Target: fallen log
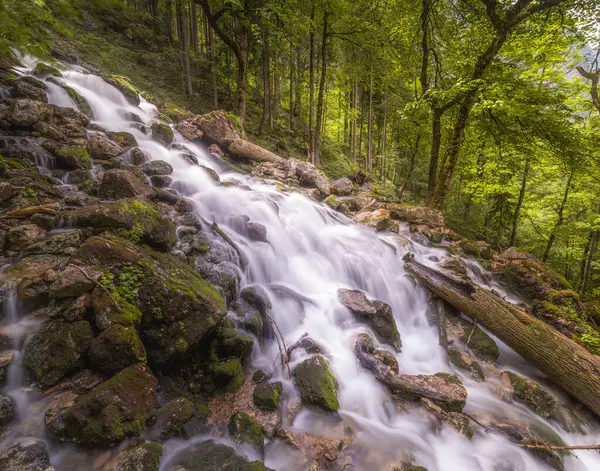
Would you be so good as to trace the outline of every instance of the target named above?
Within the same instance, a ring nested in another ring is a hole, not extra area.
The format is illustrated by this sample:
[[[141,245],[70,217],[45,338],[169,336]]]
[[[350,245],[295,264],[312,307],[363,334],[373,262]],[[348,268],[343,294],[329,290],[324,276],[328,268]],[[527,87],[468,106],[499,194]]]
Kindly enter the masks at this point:
[[[55,214],[60,208],[60,203],[52,203],[47,205],[24,207],[26,208],[20,208],[9,212],[2,218],[9,219],[21,219],[26,218],[34,214],[38,213],[51,214]]]
[[[239,137],[227,146],[230,153],[234,158],[243,160],[280,163],[283,159],[272,152],[248,141]]]
[[[538,368],[559,386],[600,416],[600,357],[593,355],[578,344],[551,327],[483,288],[433,269],[415,261],[410,255],[405,260],[405,268],[417,278],[435,294],[475,321],[482,325],[524,358]]]

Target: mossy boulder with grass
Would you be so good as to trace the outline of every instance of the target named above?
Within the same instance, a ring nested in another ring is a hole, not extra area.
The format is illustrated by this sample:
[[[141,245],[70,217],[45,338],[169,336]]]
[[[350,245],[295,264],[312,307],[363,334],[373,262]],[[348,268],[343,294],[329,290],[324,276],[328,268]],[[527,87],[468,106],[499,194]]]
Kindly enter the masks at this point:
[[[26,347],[23,362],[25,368],[31,375],[33,380],[41,386],[46,387],[56,384],[68,374],[84,367],[84,359],[92,342],[93,334],[90,324],[86,321],[80,321],[68,323],[57,320],[50,320],[43,323]]]
[[[119,75],[103,75],[102,78],[107,82],[119,90],[125,97],[128,102],[134,106],[138,106],[141,103],[138,91],[133,86],[127,78]]]
[[[161,143],[166,146],[168,146],[173,142],[174,138],[174,133],[170,126],[166,125],[168,124],[157,122],[159,123],[153,123],[151,128],[152,134],[153,139]]]
[[[189,446],[175,461],[174,468],[180,471],[223,471],[227,470],[246,471],[274,471],[270,468],[267,468],[262,462],[258,461],[249,462],[243,457],[237,454],[232,447],[210,440]]]
[[[339,408],[339,402],[337,396],[337,383],[325,359],[320,355],[316,355],[306,360],[295,368],[293,374],[296,386],[304,403],[321,408],[327,411],[337,411]]]
[[[64,169],[69,170],[84,169],[88,170],[92,168],[92,159],[85,145],[76,145],[70,147],[60,148],[54,151],[55,160],[58,167]]]
[[[128,437],[141,435],[146,428],[146,424],[156,404],[157,381],[148,367],[137,365],[129,367],[75,400],[72,404],[61,410],[49,409],[46,413],[45,420],[47,428],[58,440],[78,443],[86,445],[109,445],[117,443]]]
[[[166,103],[161,109],[164,114],[171,120],[175,123],[178,123],[184,120],[192,117],[192,113],[191,113],[175,104],[171,103]]]
[[[230,327],[224,327],[217,332],[215,344],[216,351],[220,358],[232,357],[239,358],[242,364],[247,360],[251,353],[254,342],[252,338]]]
[[[78,107],[79,111],[91,119],[93,117],[93,113],[90,105],[88,101],[74,89],[66,85],[62,84],[62,88],[66,91],[68,95],[75,103]]]
[[[55,67],[44,63],[43,62],[39,62],[32,71],[32,75],[37,76],[49,76],[62,77],[62,73]]]
[[[281,395],[283,388],[282,382],[269,383],[265,382],[261,382],[256,387],[253,394],[253,404],[259,409],[264,412],[271,412],[277,410],[281,399]]]
[[[135,328],[115,324],[105,330],[91,342],[90,357],[92,365],[101,371],[111,374],[113,374],[135,363],[144,363],[146,360],[146,353],[143,345]]]
[[[163,452],[163,448],[161,444],[156,442],[147,442],[121,451],[118,455],[113,458],[104,466],[103,471],[159,471],[160,467],[160,462]]]
[[[547,392],[537,383],[531,380],[522,377],[509,371],[502,372],[504,378],[508,380],[513,390],[512,398],[523,404],[540,416],[547,419],[551,417],[557,406],[556,401],[552,395]]]
[[[164,405],[157,411],[155,429],[159,436],[164,439],[185,435],[185,426],[193,419],[196,414],[194,404],[191,400],[184,397],[180,397],[173,400]]]
[[[261,456],[264,455],[264,435],[261,426],[248,414],[244,412],[238,412],[230,417],[228,428],[229,435],[234,442],[240,444],[247,444],[253,447]]]

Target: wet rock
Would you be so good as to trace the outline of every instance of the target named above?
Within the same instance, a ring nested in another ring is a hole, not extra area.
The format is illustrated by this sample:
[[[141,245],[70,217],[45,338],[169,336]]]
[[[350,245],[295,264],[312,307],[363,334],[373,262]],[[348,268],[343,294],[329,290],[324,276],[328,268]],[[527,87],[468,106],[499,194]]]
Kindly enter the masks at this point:
[[[26,224],[10,228],[6,237],[7,248],[11,250],[17,251],[21,250],[37,241],[45,236],[46,231],[38,226],[33,224]]]
[[[469,439],[473,437],[474,433],[471,427],[469,418],[465,415],[459,412],[448,412],[444,410],[429,399],[423,398],[422,402],[425,408],[430,412],[441,422],[445,422],[459,433],[464,435]]]
[[[49,234],[49,236],[33,244],[27,246],[23,251],[23,255],[63,255],[67,256],[72,255],[88,236],[87,232],[82,230],[68,230]]]
[[[92,175],[89,169],[80,168],[69,172],[67,178],[68,183],[78,185],[82,184],[92,179]]]
[[[266,227],[262,224],[255,222],[251,221],[246,224],[248,234],[251,239],[256,241],[267,242],[267,231]]]
[[[211,144],[215,144],[227,146],[240,137],[240,135],[234,122],[228,118],[227,114],[223,111],[214,111],[207,114],[198,116],[189,121],[189,124],[199,129],[204,135],[204,139]]]
[[[166,146],[169,146],[173,142],[174,136],[173,130],[167,124],[161,123],[152,123],[152,135],[153,139],[161,143]]]
[[[91,310],[91,294],[84,294],[73,300],[69,300],[63,305],[61,307],[58,313],[66,322],[73,322],[86,319]]]
[[[213,169],[209,167],[203,165],[199,165],[208,175],[214,182],[219,183],[220,183],[220,177],[218,173]]]
[[[74,101],[78,108],[80,112],[87,116],[89,119],[93,118],[93,113],[88,101],[74,89],[68,86],[61,82],[60,85],[66,91],[70,98]]]
[[[194,417],[196,413],[194,405],[189,399],[181,397],[170,401],[159,409],[156,415],[156,423],[155,428],[160,437],[164,439],[185,435],[185,427]]]
[[[327,178],[320,173],[313,165],[307,162],[295,162],[295,173],[299,183],[301,185],[318,189],[321,194],[326,197],[330,195],[331,191]]]
[[[147,184],[143,182],[133,173],[127,170],[116,169],[112,169],[105,172],[99,190],[99,194],[100,198],[110,200],[115,200],[123,198],[129,198],[147,194],[149,190]]]
[[[25,368],[32,376],[35,381],[43,387],[51,386],[57,383],[68,374],[83,367],[83,357],[90,347],[93,335],[89,322],[85,321],[79,321],[71,323],[66,323],[59,320],[50,320],[43,323],[26,347],[23,362]]]
[[[449,336],[459,338],[475,355],[478,359],[489,362],[495,363],[499,356],[499,350],[494,340],[480,328],[475,326],[470,322],[447,311],[446,316],[446,326]]]
[[[79,144],[58,148],[53,151],[56,161],[58,167],[66,170],[81,169],[89,170],[92,166],[92,162],[90,154],[86,146]]]
[[[51,465],[49,456],[46,450],[45,445],[42,441],[34,440],[26,440],[13,446],[0,455],[0,469],[8,471],[54,471],[54,467]]]
[[[14,125],[22,127],[31,127],[41,119],[43,114],[47,110],[47,105],[41,101],[26,99],[17,99],[12,102],[8,112],[8,120]]]
[[[325,359],[319,354],[304,361],[294,369],[293,374],[295,382],[304,403],[322,408],[327,411],[337,411],[339,408],[339,404],[336,391],[337,385],[336,381]]]
[[[258,451],[258,452],[262,457],[264,454],[264,435],[259,424],[252,419],[247,413],[241,412],[232,415],[229,422],[228,429],[229,435],[233,441],[239,444],[248,444]]]
[[[512,395],[513,399],[523,404],[540,416],[547,419],[552,416],[557,407],[556,400],[537,383],[528,379],[521,377],[514,373],[505,370],[502,374],[502,380],[506,382],[510,383],[513,391]]]
[[[108,373],[113,374],[127,367],[136,363],[144,363],[146,360],[146,352],[135,328],[123,326],[115,324],[105,330],[91,342],[90,355],[91,362],[98,370]]]
[[[191,446],[185,450],[177,460],[173,467],[173,471],[275,471],[266,467],[262,462],[258,461],[249,462],[241,456],[236,454],[234,449],[223,444],[218,443],[213,440],[209,440]]]
[[[268,294],[262,286],[258,285],[251,285],[253,286],[248,286],[242,289],[240,293],[240,298],[244,300],[252,306],[256,308],[264,317],[266,317],[266,313],[270,312],[272,308],[272,303]]]
[[[138,147],[135,147],[137,148],[132,149],[130,154],[131,162],[134,165],[140,166],[147,162],[149,160],[149,156],[142,150]]]
[[[6,396],[0,395],[0,427],[9,423],[15,418],[16,414],[15,404],[11,398]]]
[[[372,211],[363,211],[353,217],[355,221],[368,226],[379,232],[384,231],[398,232],[398,225],[391,219],[389,211],[383,208]]]
[[[224,327],[217,332],[216,339],[216,343],[215,347],[218,355],[222,358],[232,357],[239,358],[242,363],[246,362],[252,351],[252,347],[254,342],[252,338],[237,331],[229,327]]]
[[[116,231],[120,230],[123,235],[151,246],[159,250],[169,250],[176,244],[175,226],[170,217],[167,217],[161,207],[151,202],[143,201],[139,199],[124,199],[114,203],[89,206],[73,210],[61,211],[58,216],[74,227],[93,227],[96,231],[109,230]]]
[[[73,404],[55,413],[46,413],[46,425],[50,432],[59,440],[91,445],[110,445],[121,441],[127,437],[140,435],[145,430],[147,421],[156,404],[157,381],[147,367],[137,365],[129,367],[75,400]]]
[[[10,365],[14,359],[14,351],[5,351],[0,354],[0,388],[5,384],[7,379],[8,369]],[[0,341],[0,348],[10,347],[10,342]],[[6,342],[9,344],[5,346]]]
[[[173,180],[170,176],[166,175],[154,175],[150,177],[151,184],[156,187],[160,188],[164,188],[170,186]]]
[[[153,160],[146,163],[142,165],[142,171],[146,174],[151,176],[158,175],[171,175],[173,172],[173,168],[168,162],[161,160]]]
[[[61,77],[62,73],[55,67],[44,63],[40,61],[34,68],[31,73],[35,76],[39,76],[46,77],[48,76]]]
[[[35,224],[47,230],[53,230],[56,226],[56,217],[52,214],[37,213],[32,215],[30,219],[31,223]]]
[[[443,260],[440,266],[445,269],[451,271],[460,276],[466,277],[467,273],[467,270],[462,261],[460,257],[456,256],[450,256]]]
[[[125,149],[129,149],[135,147],[137,148],[138,144],[136,139],[131,133],[125,132],[107,132],[106,135],[120,146]]]
[[[398,375],[406,384],[409,395],[411,389],[415,391],[424,390],[435,391],[437,397],[430,399],[437,405],[447,412],[461,412],[466,404],[467,392],[459,378],[457,376],[446,373],[437,373],[433,375]]]
[[[102,471],[159,471],[163,448],[161,444],[156,442],[147,442],[140,445],[132,447],[120,452],[117,456],[110,460],[102,469]]]
[[[222,158],[224,157],[224,153],[222,149],[216,144],[211,144],[208,148],[208,152]]]
[[[259,382],[254,391],[253,398],[254,405],[262,411],[270,412],[278,409],[282,391],[283,390],[283,386],[281,382],[270,383],[264,382]]]
[[[87,142],[87,151],[93,159],[106,160],[119,156],[125,151],[118,143],[101,134],[96,134]]]
[[[449,349],[448,352],[448,357],[451,363],[458,367],[470,372],[473,378],[479,381],[483,381],[485,377],[484,373],[481,367],[473,358],[466,354],[457,350]]]
[[[89,292],[94,288],[95,284],[94,280],[99,278],[99,273],[83,268],[88,275],[87,277],[79,268],[73,266],[69,266],[62,271],[61,270],[59,277],[49,288],[49,294],[51,298],[59,299],[69,297],[76,297]]]
[[[177,124],[174,127],[184,138],[190,141],[196,141],[201,140],[204,134],[202,130],[197,127],[193,125],[188,121],[182,121]]]
[[[353,184],[351,180],[347,178],[342,178],[333,182],[331,186],[331,190],[334,195],[343,196],[348,196],[353,192],[354,188]]]
[[[102,78],[107,82],[119,90],[125,97],[127,101],[131,104],[135,106],[139,105],[141,101],[140,100],[139,94],[127,78],[122,76],[116,75],[103,75]]]
[[[27,77],[23,76],[16,79],[12,82],[11,91],[12,96],[19,99],[29,99],[47,103],[48,99],[46,94],[47,86],[42,82],[32,77]]]
[[[351,311],[359,321],[364,322],[372,328],[379,340],[390,345],[399,351],[401,347],[400,333],[398,332],[391,308],[388,304],[378,300],[369,300],[363,291],[357,290],[338,289],[338,297],[341,303]]]
[[[413,206],[402,204],[393,203],[386,205],[386,209],[390,212],[390,216],[394,219],[405,221],[415,224],[424,224],[431,227],[441,227],[445,226],[445,221],[441,212],[438,210],[422,206]]]

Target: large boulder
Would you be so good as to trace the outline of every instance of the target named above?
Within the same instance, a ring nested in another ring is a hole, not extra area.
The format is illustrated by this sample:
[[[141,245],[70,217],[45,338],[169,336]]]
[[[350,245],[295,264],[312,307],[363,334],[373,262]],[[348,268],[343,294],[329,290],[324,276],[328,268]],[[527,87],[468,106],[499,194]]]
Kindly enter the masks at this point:
[[[45,236],[46,231],[40,227],[34,224],[23,224],[25,225],[16,226],[9,229],[7,235],[6,233],[7,248],[11,250],[18,251],[24,249]]]
[[[55,281],[49,286],[49,295],[51,298],[58,299],[73,297],[78,297],[88,292],[92,291],[100,274],[91,270],[71,265],[60,271]]]
[[[331,186],[331,191],[334,195],[343,196],[348,196],[353,192],[354,188],[352,181],[348,178],[342,178],[333,182]]]
[[[98,191],[100,198],[111,200],[115,200],[123,198],[129,198],[147,194],[149,191],[148,185],[140,180],[137,175],[130,171],[122,169],[110,169],[104,173],[101,184]]]
[[[46,104],[40,101],[28,99],[16,99],[11,104],[8,111],[8,120],[14,125],[22,127],[30,127],[40,121],[47,108]]]
[[[512,390],[512,399],[517,401],[523,404],[540,416],[547,419],[552,416],[557,407],[556,401],[552,395],[547,392],[537,383],[531,380],[522,377],[509,371],[502,372],[502,381],[509,384]]]
[[[172,129],[167,124],[156,122],[158,123],[153,123],[151,128],[152,134],[153,139],[163,144],[163,145],[168,146],[173,142],[174,138],[174,134]]]
[[[66,323],[59,320],[50,320],[43,323],[26,347],[23,363],[26,369],[37,383],[44,387],[52,386],[57,383],[68,374],[83,367],[83,360],[91,344],[93,333],[88,321],[79,321],[71,323]]]
[[[358,320],[365,323],[372,328],[375,334],[380,341],[390,345],[399,351],[401,347],[400,333],[398,331],[391,308],[388,304],[378,300],[372,300],[368,299],[365,293],[359,290],[338,289],[338,298],[343,305],[351,311]]]
[[[306,360],[295,368],[293,374],[296,386],[300,393],[303,403],[321,408],[327,411],[337,411],[339,408],[339,404],[336,391],[337,387],[337,383],[324,357],[320,355],[316,355]]]
[[[218,291],[206,282],[196,271],[173,255],[165,254],[142,248],[124,239],[115,236],[106,235],[88,239],[74,257],[88,263],[92,260],[111,271],[112,278],[110,283],[105,282],[112,294],[111,300],[102,289],[94,289],[92,302],[96,313],[96,325],[103,330],[114,324],[127,325],[139,324],[140,334],[146,348],[149,362],[156,368],[166,367],[187,356],[205,340],[226,314],[224,302]]]
[[[135,328],[114,324],[105,330],[92,341],[90,351],[90,359],[93,366],[106,373],[113,374],[135,363],[144,363],[146,360],[146,352]]]
[[[140,445],[125,449],[107,463],[102,469],[102,471],[159,471],[163,448],[161,444],[156,442],[147,442]]]
[[[67,256],[72,255],[81,244],[85,240],[89,234],[83,230],[64,230],[60,232],[51,233],[46,237],[40,237],[40,240],[26,247],[23,252],[24,255],[63,255]]]
[[[28,99],[37,100],[43,102],[47,102],[48,100],[46,90],[47,92],[47,86],[41,81],[30,76],[23,76],[14,80],[11,85],[11,93],[13,97],[21,99]]]
[[[441,227],[445,226],[445,221],[442,213],[438,210],[432,208],[421,206],[413,206],[404,204],[392,203],[386,205],[386,209],[390,212],[390,216],[395,219],[415,224],[423,224],[432,227]]]
[[[204,140],[211,144],[217,144],[227,147],[237,139],[241,137],[236,125],[229,117],[225,111],[220,110],[214,111],[207,114],[198,116],[189,121],[189,124],[199,129],[204,135]]]
[[[260,425],[247,413],[243,412],[238,412],[231,416],[228,426],[228,432],[233,442],[240,444],[247,444],[254,448],[262,457],[264,454],[264,435]]]
[[[141,168],[144,173],[151,176],[160,175],[171,175],[173,172],[173,168],[168,162],[161,160],[155,160],[144,163]]]
[[[196,444],[192,445],[183,452],[172,467],[173,471],[274,471],[270,468],[267,468],[262,462],[258,461],[249,462],[243,457],[237,454],[234,449],[224,444],[218,443],[213,440],[209,440]]]
[[[139,105],[141,101],[139,95],[137,91],[132,85],[129,80],[125,77],[117,75],[104,75],[103,78],[104,80],[119,90],[125,97],[127,101],[131,104],[135,106]]]
[[[190,123],[190,121],[182,121],[177,124],[174,127],[184,138],[190,141],[196,141],[201,140],[204,134],[203,131],[199,128]]]
[[[76,144],[72,145],[70,144],[63,147],[56,148],[53,152],[57,166],[62,169],[69,170],[80,170],[78,169],[89,170],[92,168],[92,160],[87,147],[82,144]]]
[[[87,142],[87,151],[93,159],[105,160],[119,156],[125,151],[118,143],[107,137],[101,134],[96,134]]]
[[[14,419],[16,415],[16,411],[15,404],[12,398],[6,396],[0,395],[0,427],[5,425],[9,423]]]
[[[125,149],[130,149],[138,146],[137,140],[131,133],[125,132],[106,132],[107,137],[108,137],[114,141],[120,146]]]
[[[89,392],[77,398],[63,409],[47,411],[45,419],[47,428],[59,440],[91,445],[110,445],[119,442],[128,437],[141,435],[146,427],[146,423],[156,405],[156,393],[158,384],[148,367],[138,365],[129,367],[110,379],[97,386]]]
[[[101,204],[70,210],[66,210],[59,213],[59,218],[74,227],[89,227],[99,232],[106,230],[118,231],[124,236],[137,243],[142,242],[160,250],[169,250],[176,244],[175,226],[171,218],[165,215],[162,207],[154,203],[137,199],[125,199],[109,204]]]
[[[325,176],[312,164],[308,162],[296,161],[295,163],[294,171],[300,185],[318,189],[321,194],[326,197],[330,195],[331,191],[329,182]]]
[[[398,232],[398,226],[392,219],[388,210],[383,208],[371,211],[363,211],[354,216],[355,221],[368,226],[379,232],[386,231]]]
[[[55,468],[51,465],[50,458],[46,449],[45,445],[42,441],[34,440],[26,440],[15,445],[9,448],[0,455],[0,469],[7,471],[54,471]]]
[[[164,439],[185,435],[185,426],[193,419],[196,414],[195,407],[192,401],[184,397],[180,397],[173,400],[164,405],[157,411],[155,429],[159,436]]]
[[[283,386],[281,382],[268,383],[266,382],[261,382],[256,387],[253,394],[253,402],[256,407],[262,411],[267,412],[271,412],[278,409],[281,397]]]

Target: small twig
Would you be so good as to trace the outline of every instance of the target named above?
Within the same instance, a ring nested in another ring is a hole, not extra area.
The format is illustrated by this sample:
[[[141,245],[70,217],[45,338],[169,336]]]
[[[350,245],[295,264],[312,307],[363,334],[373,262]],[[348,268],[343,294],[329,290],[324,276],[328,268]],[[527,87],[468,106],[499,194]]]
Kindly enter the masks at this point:
[[[477,327],[477,322],[475,319],[473,326],[473,327],[469,336],[467,340],[466,345],[468,347],[472,337]]]
[[[76,265],[72,264],[68,265],[76,268],[88,279],[104,290],[114,304],[118,311],[121,311],[120,305],[118,304],[108,289],[103,285],[95,279],[89,276],[84,269]]]
[[[344,471],[348,466],[354,468],[354,465],[350,463],[348,463],[344,465],[341,469],[341,471]]]
[[[520,447],[532,449],[539,449],[559,451],[578,450],[600,450],[600,445],[592,445],[570,446],[555,446],[551,445],[531,444],[521,444]]]
[[[464,412],[463,411],[463,415],[464,415],[481,427],[487,432],[490,432],[491,430],[490,428],[480,422],[476,419],[470,415]]]
[[[288,374],[288,379],[291,379],[291,372],[289,366],[289,359],[287,353],[287,348],[282,334],[277,324],[271,315],[267,311],[265,314],[269,319],[276,335],[276,338],[280,352],[282,365],[287,370]]]

